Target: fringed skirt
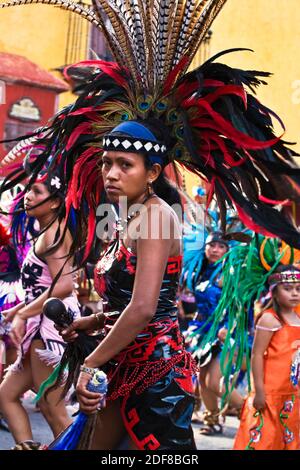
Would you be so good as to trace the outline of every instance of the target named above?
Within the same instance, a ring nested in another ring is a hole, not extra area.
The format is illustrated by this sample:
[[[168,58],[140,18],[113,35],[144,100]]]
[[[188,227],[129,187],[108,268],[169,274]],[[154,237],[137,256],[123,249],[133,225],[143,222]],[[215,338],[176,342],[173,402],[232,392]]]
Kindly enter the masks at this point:
[[[42,314],[29,318],[27,321],[25,334],[19,348],[17,360],[9,369],[10,371],[15,372],[22,369],[22,363],[24,358],[29,351],[32,341],[36,339],[42,340],[45,349],[36,349],[37,353],[40,358],[46,365],[55,367],[60,361],[65,348],[65,344],[62,340],[62,338],[54,326],[54,323]],[[75,296],[71,296],[63,300],[63,301],[67,309],[71,309],[74,319],[78,318],[80,315],[79,305]]]

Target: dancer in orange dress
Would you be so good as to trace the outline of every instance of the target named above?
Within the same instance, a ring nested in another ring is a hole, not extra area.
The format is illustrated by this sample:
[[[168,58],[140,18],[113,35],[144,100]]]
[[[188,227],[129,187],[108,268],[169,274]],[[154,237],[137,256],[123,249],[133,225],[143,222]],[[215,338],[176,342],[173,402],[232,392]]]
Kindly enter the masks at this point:
[[[248,397],[243,408],[240,427],[237,434],[234,446],[234,450],[300,450],[300,409],[299,405],[300,353],[300,315],[296,312],[296,308],[300,303],[300,270],[292,266],[281,266],[275,274],[271,275],[269,279],[272,295],[272,306],[263,311],[257,321],[252,357],[252,372],[253,390]]]

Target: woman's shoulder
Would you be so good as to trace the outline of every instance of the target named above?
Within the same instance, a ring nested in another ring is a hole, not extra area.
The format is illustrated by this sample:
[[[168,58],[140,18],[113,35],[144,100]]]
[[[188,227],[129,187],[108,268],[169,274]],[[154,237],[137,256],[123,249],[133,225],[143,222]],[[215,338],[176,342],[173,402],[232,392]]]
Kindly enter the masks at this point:
[[[159,213],[164,221],[164,218],[168,218],[172,220],[177,223],[179,222],[179,218],[177,213],[175,211],[169,204],[159,197],[158,196],[150,198],[147,202],[146,200],[145,206],[148,214],[154,213]]]
[[[63,236],[62,245],[70,243],[71,239],[71,235],[69,230],[65,231],[65,222],[63,221],[60,222],[56,221],[51,225],[38,237],[38,244],[39,250],[47,251],[47,250],[51,249],[52,245],[57,243],[59,239]]]
[[[278,328],[282,326],[282,324],[274,310],[270,309],[268,309],[262,313],[257,323],[257,326],[261,326],[267,328]]]

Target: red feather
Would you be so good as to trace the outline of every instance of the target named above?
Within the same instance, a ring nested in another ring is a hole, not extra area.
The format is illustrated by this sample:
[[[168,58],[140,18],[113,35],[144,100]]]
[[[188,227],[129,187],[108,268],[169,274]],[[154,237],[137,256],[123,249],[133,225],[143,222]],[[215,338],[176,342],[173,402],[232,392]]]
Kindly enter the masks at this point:
[[[178,76],[182,69],[184,69],[189,60],[188,56],[183,56],[182,58],[169,74],[165,81],[164,87],[163,90],[163,95],[164,95],[168,94],[171,90]]]
[[[68,66],[64,69],[63,74],[68,82],[70,78],[67,73],[69,68],[80,67],[78,68],[87,67],[92,67],[97,68],[111,77],[117,83],[123,87],[127,87],[127,80],[120,73],[125,71],[128,76],[128,71],[125,67],[121,68],[117,63],[104,61],[100,60],[88,60],[86,61],[82,61],[72,65]]]
[[[10,236],[8,229],[0,222],[0,246],[8,245],[9,244]]]
[[[262,195],[259,195],[259,200],[267,204],[275,205],[279,205],[286,206],[291,205],[291,201],[287,200],[289,199],[281,200],[272,200]]]
[[[75,143],[81,134],[92,134],[91,123],[89,122],[84,122],[80,124],[79,124],[71,134],[67,142],[66,148],[67,152]]]

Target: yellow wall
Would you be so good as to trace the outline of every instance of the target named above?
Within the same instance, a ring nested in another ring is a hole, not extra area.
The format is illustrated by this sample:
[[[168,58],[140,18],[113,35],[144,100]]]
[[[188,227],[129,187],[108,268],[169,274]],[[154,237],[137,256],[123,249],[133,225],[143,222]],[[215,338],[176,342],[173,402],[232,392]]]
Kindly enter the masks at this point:
[[[84,38],[88,33],[89,23],[84,19],[73,13],[48,5],[26,5],[11,7],[6,9],[0,10],[0,51],[3,52],[13,53],[25,56],[48,71],[65,64],[65,53],[69,20],[70,15],[73,17],[78,17],[81,24],[81,35],[82,39],[79,55],[82,60],[86,58],[86,51]],[[73,99],[71,93],[63,93],[60,97],[59,103],[61,107]]]
[[[222,50],[234,47],[244,47],[252,49],[256,52],[236,52],[218,59],[231,66],[272,72],[274,75],[268,79],[268,86],[261,86],[258,92],[258,96],[261,101],[276,112],[283,119],[287,130],[285,138],[291,142],[298,142],[295,148],[300,154],[300,62],[299,58],[300,42],[300,0],[228,0],[212,27],[213,34],[211,41],[210,53],[213,55]],[[195,184],[195,179],[187,177],[187,185]],[[197,66],[197,57],[193,64]]]

